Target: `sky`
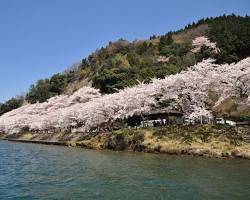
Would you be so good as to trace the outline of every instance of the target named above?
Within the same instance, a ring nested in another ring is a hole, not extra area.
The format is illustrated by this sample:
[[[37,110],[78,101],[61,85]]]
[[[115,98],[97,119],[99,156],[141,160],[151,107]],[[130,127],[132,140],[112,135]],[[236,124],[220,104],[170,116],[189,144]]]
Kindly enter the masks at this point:
[[[56,73],[61,72],[71,65],[88,56],[89,54],[97,49],[107,45],[109,41],[114,41],[121,38],[131,41],[137,39],[146,39],[153,34],[159,35],[182,28],[186,25],[201,18],[234,13],[238,15],[250,15],[250,0],[136,0],[0,0],[0,102],[3,102],[16,95],[24,95],[28,90],[31,84],[35,83],[38,79],[47,78]]]

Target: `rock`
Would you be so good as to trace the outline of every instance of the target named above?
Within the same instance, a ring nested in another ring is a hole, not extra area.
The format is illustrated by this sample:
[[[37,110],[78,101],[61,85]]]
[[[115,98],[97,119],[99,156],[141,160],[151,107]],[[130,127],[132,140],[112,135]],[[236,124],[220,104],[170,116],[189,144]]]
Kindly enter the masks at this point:
[[[141,144],[137,144],[133,146],[132,145],[132,149],[135,151],[139,151],[140,152],[145,151],[146,147],[145,145]]]
[[[128,146],[126,142],[127,141],[121,140],[117,141],[116,142],[115,150],[123,150],[127,149]]]
[[[182,149],[181,152],[181,154],[185,154],[189,152],[188,151],[187,149]]]
[[[145,152],[148,153],[154,153],[155,151],[151,149],[146,149]]]
[[[231,153],[229,152],[222,152],[221,155],[223,157],[230,157],[231,155]]]
[[[236,158],[242,158],[243,156],[243,155],[240,151],[236,149],[237,150],[233,150],[231,153],[232,156]]]
[[[210,150],[206,149],[204,149],[202,150],[203,154],[211,154]]]
[[[158,147],[160,146],[156,147],[155,146],[155,150],[157,150],[157,152],[164,153],[171,155],[178,155],[183,154],[182,150],[177,148],[173,148],[162,146]],[[156,148],[160,148],[161,149],[156,149]]]
[[[189,149],[187,153],[190,155],[199,156],[203,156],[204,153],[203,152],[201,149],[190,149],[190,151]]]
[[[217,158],[221,158],[222,157],[222,153],[220,152],[215,152],[211,155],[213,155],[213,157]]]
[[[155,148],[154,146],[154,151],[156,152],[160,152],[161,148],[160,144],[159,146],[158,144]]]
[[[68,142],[67,145],[69,147],[76,147],[77,146],[75,142]]]
[[[203,156],[207,158],[211,158],[213,156],[210,154],[204,154]]]
[[[88,145],[84,143],[80,143],[77,145],[83,148],[90,148],[90,145]]]
[[[108,138],[106,142],[105,142],[103,146],[107,149],[114,150],[125,150],[127,147],[128,146],[125,140],[124,139]]]
[[[248,159],[250,160],[250,154],[244,153],[243,156],[243,158]]]
[[[105,143],[105,147],[108,149],[115,150],[116,146],[112,141],[113,140],[109,140]]]
[[[71,145],[72,147],[76,147],[76,145],[77,147],[76,142],[72,142]]]
[[[175,149],[167,149],[166,153],[173,155],[180,155],[182,153],[181,150]]]

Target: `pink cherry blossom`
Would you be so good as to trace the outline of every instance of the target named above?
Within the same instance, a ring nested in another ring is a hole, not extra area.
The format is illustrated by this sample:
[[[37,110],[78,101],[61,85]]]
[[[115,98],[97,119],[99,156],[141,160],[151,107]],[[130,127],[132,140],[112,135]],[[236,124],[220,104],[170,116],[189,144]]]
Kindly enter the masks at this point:
[[[43,132],[53,130],[71,132],[79,131],[83,132],[92,131],[105,127],[110,127],[115,120],[128,118],[129,116],[145,114],[158,106],[159,101],[169,101],[168,108],[182,111],[185,115],[191,119],[198,119],[204,116],[208,118],[213,117],[209,109],[208,100],[208,91],[212,90],[216,92],[221,96],[215,104],[216,107],[224,100],[232,96],[242,97],[246,98],[249,105],[250,99],[250,58],[247,58],[237,63],[219,65],[212,63],[215,61],[211,59],[204,60],[197,64],[178,74],[168,76],[164,79],[153,79],[151,83],[147,84],[143,83],[121,90],[117,93],[111,94],[101,95],[98,90],[90,87],[83,87],[71,95],[62,95],[54,97],[43,103],[29,104],[7,113],[0,117],[0,131],[8,134],[17,133],[26,130]]]

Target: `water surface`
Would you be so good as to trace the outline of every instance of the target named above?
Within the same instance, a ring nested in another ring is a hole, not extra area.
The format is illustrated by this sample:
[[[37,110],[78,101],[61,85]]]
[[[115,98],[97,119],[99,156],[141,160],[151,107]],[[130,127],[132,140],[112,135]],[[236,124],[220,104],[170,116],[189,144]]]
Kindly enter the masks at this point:
[[[14,143],[4,141],[0,141],[0,199],[91,199],[127,199],[131,200],[136,199],[180,199],[190,200],[201,199],[225,199],[230,200],[234,199],[241,200],[250,199],[250,160],[207,159],[198,157],[180,156],[159,155],[151,154],[87,150],[78,148],[72,148],[34,144]]]

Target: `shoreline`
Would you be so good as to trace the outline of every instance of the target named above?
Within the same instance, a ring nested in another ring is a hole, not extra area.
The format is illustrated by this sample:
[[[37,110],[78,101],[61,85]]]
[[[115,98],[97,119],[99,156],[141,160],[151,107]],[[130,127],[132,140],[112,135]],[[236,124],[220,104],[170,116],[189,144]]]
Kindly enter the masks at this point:
[[[48,145],[63,146],[68,146],[66,142],[55,142],[47,141],[31,140],[27,140],[11,139],[0,139],[0,140],[12,142],[28,143],[39,144]]]
[[[236,154],[232,156],[233,155],[223,154],[224,153],[214,154],[212,153],[207,150],[195,148],[187,149],[170,149],[166,151],[152,150],[154,151],[142,151],[127,149],[122,149],[124,150],[118,149],[98,148],[94,148],[90,146],[84,145],[80,144],[82,143],[68,141],[68,142],[59,142],[33,140],[29,140],[9,139],[0,139],[0,140],[4,141],[13,142],[23,143],[32,144],[51,145],[55,146],[74,147],[78,147],[84,149],[101,150],[120,151],[149,153],[157,154],[174,155],[182,155],[200,157],[212,158],[225,159],[243,159],[250,160],[250,157],[241,155],[243,154]]]
[[[186,132],[177,133],[176,131],[184,131],[184,127],[164,127],[152,128],[130,129],[124,129],[112,132],[97,133],[93,134],[75,133],[35,133],[27,132],[14,135],[0,135],[0,139],[12,142],[32,143],[37,144],[51,145],[75,147],[79,147],[88,149],[105,150],[139,152],[163,154],[176,155],[186,155],[219,158],[233,158],[250,159],[250,144],[243,141],[241,135],[235,135],[233,138],[233,133],[229,133],[230,137],[221,132],[223,129],[232,128],[230,127],[221,127],[217,128],[210,126],[205,126],[203,125],[187,129]],[[219,131],[220,135],[216,135],[215,131]],[[207,134],[207,139],[202,137]],[[203,131],[201,135],[199,135],[199,131]],[[204,131],[208,130],[209,134]],[[171,130],[171,134],[167,132]]]

